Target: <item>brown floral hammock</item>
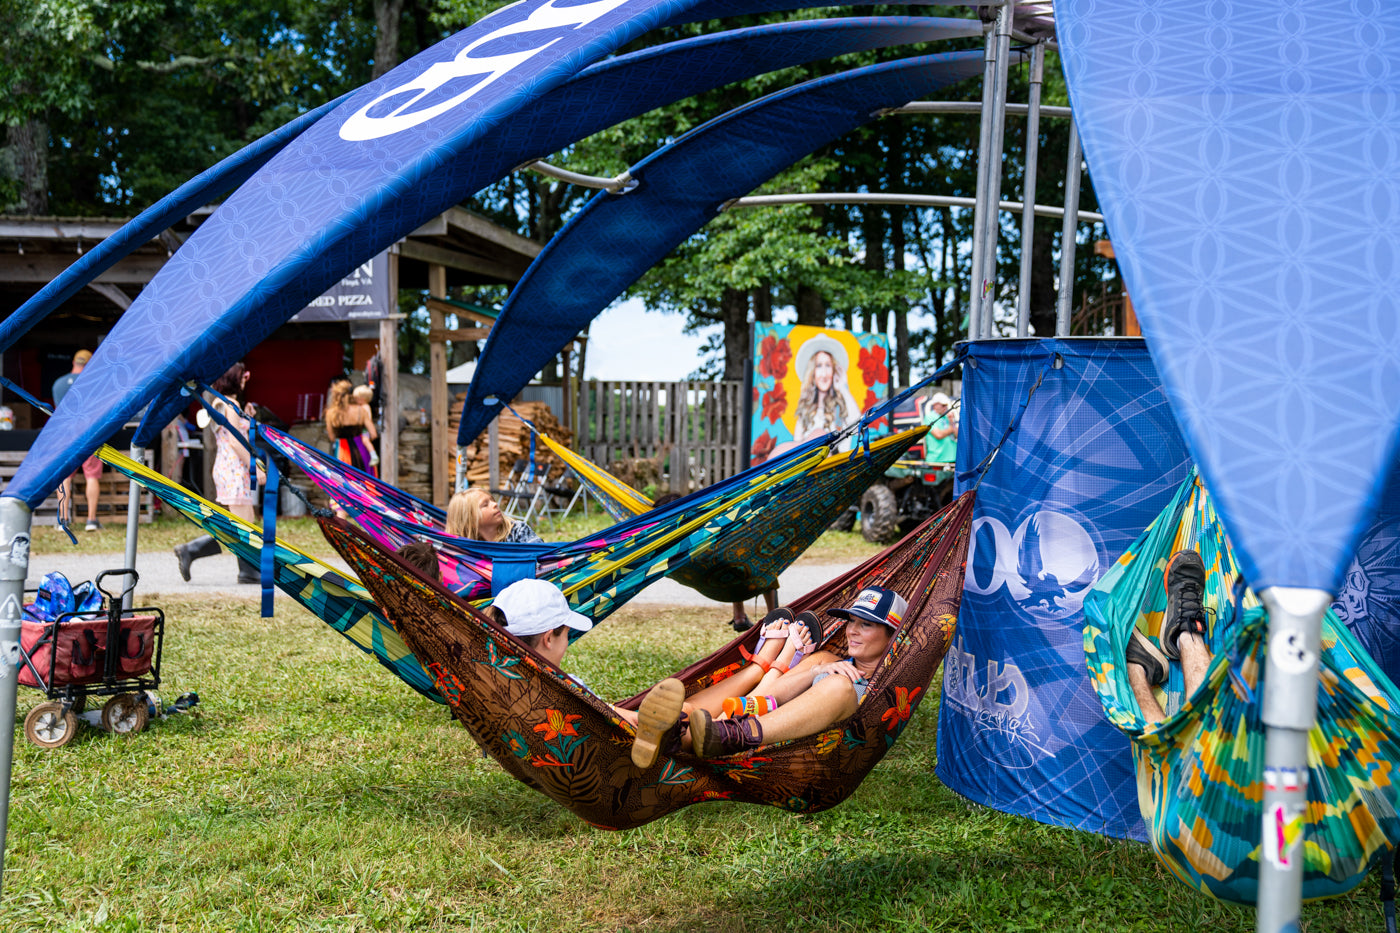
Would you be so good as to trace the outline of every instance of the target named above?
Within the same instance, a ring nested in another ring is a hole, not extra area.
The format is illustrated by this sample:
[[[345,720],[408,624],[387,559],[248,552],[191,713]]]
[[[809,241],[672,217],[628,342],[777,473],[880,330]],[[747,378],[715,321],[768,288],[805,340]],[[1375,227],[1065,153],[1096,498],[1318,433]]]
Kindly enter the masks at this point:
[[[909,601],[906,619],[854,716],[817,734],[726,757],[702,760],[687,753],[659,757],[653,767],[639,771],[629,759],[634,732],[602,701],[498,627],[470,605],[431,581],[346,523],[334,518],[319,519],[326,537],[351,565],[475,740],[512,775],[601,829],[633,828],[694,803],[723,800],[768,804],[797,812],[818,812],[844,801],[893,745],[926,693],[952,637],[961,598],[974,494],[966,493],[898,543],[790,605],[794,611],[813,610],[830,625],[828,647],[841,654],[846,643],[842,623],[825,615],[825,609],[846,606],[864,585],[892,587]],[[745,664],[740,648],[752,652],[760,633],[756,627],[678,674],[691,694],[730,675]],[[617,705],[636,709],[644,693]]]

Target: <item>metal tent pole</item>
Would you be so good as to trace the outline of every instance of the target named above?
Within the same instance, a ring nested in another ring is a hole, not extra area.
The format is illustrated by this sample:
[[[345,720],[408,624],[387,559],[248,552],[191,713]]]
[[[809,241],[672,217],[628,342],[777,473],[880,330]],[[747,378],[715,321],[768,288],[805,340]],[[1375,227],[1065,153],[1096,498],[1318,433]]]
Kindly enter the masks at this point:
[[[3,883],[4,857],[10,795],[10,784],[16,716],[18,666],[19,662],[23,589],[29,563],[31,510],[24,502],[12,497],[1,497],[0,502],[0,546],[3,550],[3,557],[0,561],[0,887]]]
[[[1066,171],[1064,216],[1062,234],[1059,290],[1056,317],[1056,336],[1068,336],[1070,331],[1070,306],[1073,294],[1078,208],[1080,192],[1082,151],[1076,123],[1071,118],[1069,147]]]
[[[1333,597],[1327,592],[1314,589],[1271,587],[1259,592],[1269,616],[1262,718],[1265,728],[1264,789],[1256,928],[1261,933],[1298,931],[1303,877],[1308,773],[1308,734],[1315,722],[1322,618]]]
[[[1009,69],[1010,35],[1016,0],[1006,0],[999,13],[996,23],[995,63],[996,79],[993,98],[990,150],[987,154],[987,193],[983,203],[987,210],[983,231],[984,239],[982,277],[991,284],[991,289],[981,288],[982,297],[980,318],[981,337],[992,337],[997,277],[997,251],[1000,228],[999,211],[1003,172],[1002,168],[1005,132],[1005,110],[1009,89]]]
[[[1038,168],[1038,140],[1045,53],[1045,44],[1042,40],[1033,47],[1031,55],[1031,70],[1026,133],[1026,148],[1024,168],[1023,204],[1035,205],[1036,201],[1036,184]],[[1016,335],[1020,338],[1027,337],[1029,332],[1030,281],[1031,277],[1035,210],[1022,211],[1021,252]]]
[[[129,485],[125,547],[125,567],[134,572],[136,568],[137,541],[139,530],[140,486],[134,480],[130,480]],[[129,611],[134,604],[135,585],[131,582],[134,577],[123,582],[122,608]],[[130,458],[139,463],[144,463],[145,449],[134,445],[129,448]]]
[[[991,128],[996,78],[995,61],[996,35],[994,31],[988,33],[985,61],[980,123],[971,266],[971,280],[969,293],[968,338],[974,340],[981,336],[980,322],[983,269],[984,258],[983,253],[984,227],[988,213],[986,208],[989,168],[987,156],[991,145]]]

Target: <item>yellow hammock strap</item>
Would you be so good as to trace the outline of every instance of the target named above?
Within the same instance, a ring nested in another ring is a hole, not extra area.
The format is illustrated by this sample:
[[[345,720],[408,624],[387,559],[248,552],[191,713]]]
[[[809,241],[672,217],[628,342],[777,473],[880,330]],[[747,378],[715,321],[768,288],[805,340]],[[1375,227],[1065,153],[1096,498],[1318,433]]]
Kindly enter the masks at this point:
[[[102,445],[96,455],[105,463],[133,478],[137,482],[158,496],[166,489],[201,502],[201,507],[247,529],[252,543],[259,548],[262,544],[262,531],[260,526],[229,512],[222,507],[194,493],[165,476],[134,460],[107,445]],[[358,579],[289,544],[284,540],[278,540],[278,546],[339,576],[359,586]]]
[[[653,502],[635,489],[619,480],[590,460],[563,446],[542,433],[537,432],[536,436],[549,450],[583,478],[586,483],[601,490],[634,515],[638,515],[653,508]]]

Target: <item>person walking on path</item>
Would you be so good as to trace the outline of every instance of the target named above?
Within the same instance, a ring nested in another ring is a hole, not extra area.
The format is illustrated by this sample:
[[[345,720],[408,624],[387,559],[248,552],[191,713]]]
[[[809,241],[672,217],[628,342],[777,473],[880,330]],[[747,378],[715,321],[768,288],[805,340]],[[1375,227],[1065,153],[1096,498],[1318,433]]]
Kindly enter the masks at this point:
[[[95,454],[89,456],[84,462],[81,469],[85,484],[84,492],[87,506],[86,532],[100,531],[101,525],[97,515],[100,495],[100,478],[104,469],[101,461]],[[52,388],[55,411],[77,378],[81,374],[92,355],[90,351],[83,349],[74,354],[71,372],[57,379]],[[72,475],[63,480],[60,502],[60,517],[67,522],[72,522]]]
[[[216,455],[212,472],[216,490],[216,501],[237,516],[251,522],[256,520],[254,510],[255,492],[250,475],[250,455],[246,446],[221,424],[215,427]],[[237,362],[211,386],[215,391],[235,401],[238,407],[230,406],[217,399],[212,405],[239,432],[246,435],[252,408],[244,399],[245,387],[251,375],[242,362]],[[189,583],[191,565],[194,560],[220,553],[220,544],[211,535],[203,535],[174,548],[182,578]],[[257,583],[261,579],[258,566],[238,556],[238,583]],[[261,481],[262,471],[259,467],[258,474]]]

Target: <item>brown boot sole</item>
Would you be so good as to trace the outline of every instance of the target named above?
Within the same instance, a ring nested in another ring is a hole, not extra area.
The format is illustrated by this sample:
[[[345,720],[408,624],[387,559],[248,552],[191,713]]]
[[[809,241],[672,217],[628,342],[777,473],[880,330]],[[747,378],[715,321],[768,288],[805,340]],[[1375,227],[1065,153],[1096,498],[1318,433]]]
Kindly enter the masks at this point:
[[[661,745],[667,734],[677,723],[681,714],[685,697],[685,686],[679,679],[671,678],[659,682],[643,699],[638,711],[637,733],[631,751],[632,763],[639,769],[649,769],[656,761],[661,751]]]

